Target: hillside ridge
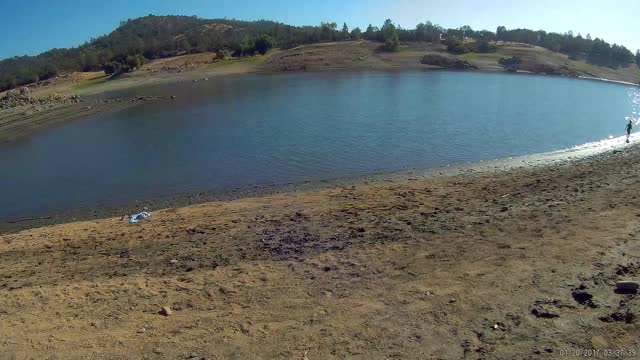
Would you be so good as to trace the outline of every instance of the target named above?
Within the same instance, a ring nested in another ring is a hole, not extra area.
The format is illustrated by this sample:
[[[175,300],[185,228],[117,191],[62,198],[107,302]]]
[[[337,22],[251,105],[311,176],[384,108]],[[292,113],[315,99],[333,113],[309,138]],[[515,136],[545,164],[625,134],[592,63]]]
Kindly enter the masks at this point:
[[[637,66],[640,61],[640,50],[634,55],[629,49],[616,44],[612,45],[597,37],[574,35],[571,31],[562,34],[540,30],[518,29],[509,30],[500,25],[495,32],[484,30],[475,30],[468,26],[449,29],[427,22],[418,24],[414,29],[404,29],[396,25],[388,18],[381,27],[370,25],[365,29],[354,28],[350,29],[346,23],[340,27],[334,22],[324,22],[317,26],[294,26],[268,20],[246,21],[231,19],[205,19],[194,16],[169,15],[165,16],[148,15],[143,17],[122,21],[119,27],[110,33],[91,40],[77,47],[50,50],[35,56],[17,56],[0,61],[0,91],[52,78],[59,74],[73,72],[104,71],[110,75],[117,75],[138,69],[149,60],[171,57],[188,54],[214,52],[220,57],[242,57],[266,53],[270,48],[290,49],[300,45],[360,39],[380,43],[380,51],[395,52],[400,48],[399,44],[416,43],[444,44],[449,53],[456,55],[471,53],[494,54],[498,42],[517,43],[540,47],[566,55],[572,60],[583,60],[591,64],[616,69]]]

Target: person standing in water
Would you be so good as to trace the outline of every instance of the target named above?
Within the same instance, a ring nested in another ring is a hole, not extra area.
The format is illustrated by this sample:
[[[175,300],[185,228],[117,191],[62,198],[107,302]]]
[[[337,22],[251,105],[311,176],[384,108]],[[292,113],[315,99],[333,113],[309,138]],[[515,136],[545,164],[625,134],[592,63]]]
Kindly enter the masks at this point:
[[[626,143],[629,143],[629,138],[633,127],[633,123],[631,119],[630,119],[628,124],[626,125],[625,129],[627,134]]]

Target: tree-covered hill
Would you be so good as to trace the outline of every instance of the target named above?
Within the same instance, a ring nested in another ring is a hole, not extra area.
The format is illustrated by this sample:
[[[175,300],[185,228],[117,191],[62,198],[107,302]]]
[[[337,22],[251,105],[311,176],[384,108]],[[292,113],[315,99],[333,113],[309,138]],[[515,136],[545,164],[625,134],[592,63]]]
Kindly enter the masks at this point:
[[[523,29],[508,30],[500,26],[495,33],[487,30],[476,31],[467,26],[454,29],[446,29],[428,22],[418,24],[415,29],[402,29],[388,20],[380,28],[370,25],[363,32],[360,28],[350,29],[346,23],[340,29],[336,23],[323,23],[318,26],[292,26],[267,20],[245,21],[222,19],[204,19],[193,16],[158,16],[151,15],[121,22],[120,26],[112,32],[74,48],[49,50],[36,56],[18,56],[0,61],[0,91],[55,76],[58,72],[105,70],[108,74],[129,71],[138,67],[147,60],[189,53],[213,51],[223,55],[229,53],[233,56],[249,56],[257,52],[264,53],[274,46],[288,48],[302,44],[358,39],[362,38],[381,42],[382,50],[397,51],[399,42],[426,42],[443,41],[452,53],[477,52],[490,52],[494,41],[508,41],[534,45],[565,53],[575,58],[583,58],[590,62],[609,67],[626,66],[634,62],[640,63],[640,52],[634,54],[623,46],[608,43],[598,38],[575,36],[571,31],[563,34]]]

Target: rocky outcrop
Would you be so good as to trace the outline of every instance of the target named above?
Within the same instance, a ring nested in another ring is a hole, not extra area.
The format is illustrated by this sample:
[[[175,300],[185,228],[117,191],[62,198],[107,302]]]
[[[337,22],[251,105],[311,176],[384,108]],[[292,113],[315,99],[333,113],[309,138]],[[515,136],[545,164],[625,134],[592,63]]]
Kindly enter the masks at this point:
[[[34,99],[28,87],[21,87],[21,88],[13,90],[7,92],[3,98],[0,98],[0,110],[29,105],[40,106],[54,105],[70,103],[77,103],[81,101],[79,96],[75,95],[66,96],[66,95],[51,94],[45,97]]]
[[[0,99],[0,109],[3,108],[13,107],[17,106],[30,104],[33,100],[30,91],[28,87],[21,87],[7,92],[4,97]]]

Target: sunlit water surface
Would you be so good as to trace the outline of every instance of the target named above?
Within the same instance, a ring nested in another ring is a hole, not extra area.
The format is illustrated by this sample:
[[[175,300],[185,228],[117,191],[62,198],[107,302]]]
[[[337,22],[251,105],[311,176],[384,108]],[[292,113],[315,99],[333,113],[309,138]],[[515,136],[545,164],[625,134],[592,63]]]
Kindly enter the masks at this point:
[[[430,167],[563,149],[624,134],[627,117],[637,118],[640,99],[635,88],[614,84],[554,77],[451,72],[398,72],[394,73],[316,73],[237,76],[136,89],[109,96],[148,95],[177,95],[175,100],[144,104],[119,112],[100,114],[41,132],[24,141],[0,146],[0,218],[35,215],[55,211],[109,205],[180,193],[363,175],[412,167]]]

